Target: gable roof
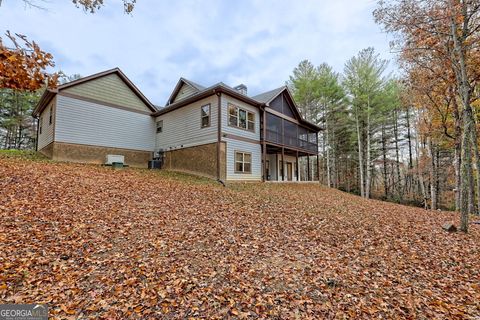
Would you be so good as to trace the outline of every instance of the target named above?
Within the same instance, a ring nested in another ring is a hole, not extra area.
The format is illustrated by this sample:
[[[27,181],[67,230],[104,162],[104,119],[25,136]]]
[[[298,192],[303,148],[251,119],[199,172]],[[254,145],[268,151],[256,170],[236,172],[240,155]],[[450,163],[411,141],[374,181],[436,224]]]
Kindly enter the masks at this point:
[[[207,88],[203,86],[194,82],[181,77],[177,83],[175,87],[167,101],[166,105],[168,106],[168,105],[172,104],[179,92],[183,85],[187,85],[193,89],[195,93],[197,93],[206,89]],[[184,99],[187,98],[186,96]]]
[[[35,117],[41,113],[55,95],[62,90],[68,88],[90,81],[106,76],[113,74],[117,74],[120,78],[137,96],[152,112],[156,112],[157,109],[143,94],[123,72],[118,68],[115,68],[101,72],[85,77],[60,85],[55,89],[47,89],[43,94],[34,110],[32,114]]]
[[[265,104],[266,104],[270,102],[282,92],[282,91],[287,87],[283,86],[278,88],[259,94],[254,96],[251,98]]]
[[[287,97],[294,108],[294,112],[297,117],[299,122],[315,130],[323,130],[319,126],[304,119],[301,115],[291,93],[287,87],[283,86],[252,97],[249,97],[239,92],[233,88],[221,82],[206,88],[199,85],[195,93],[176,102],[171,102],[171,100],[178,92],[181,86],[185,83],[193,87],[193,84],[189,84],[190,81],[181,77],[169,100],[170,103],[153,114],[153,116],[158,116],[179,108],[217,93],[223,92],[239,100],[259,108],[262,108],[266,106],[277,97],[281,94],[286,91]],[[201,86],[205,89],[200,90]]]
[[[302,116],[300,112],[298,107],[295,102],[292,94],[287,86],[283,86],[276,89],[271,90],[254,96],[252,98],[267,106],[276,98],[285,92],[286,93],[286,97],[289,101],[292,106],[293,106],[292,110],[296,117],[299,122],[305,125],[318,130],[323,130],[318,125],[307,120]]]
[[[179,108],[196,101],[214,94],[222,92],[227,94],[237,99],[247,103],[253,106],[260,107],[262,104],[256,100],[252,99],[252,98],[240,93],[231,87],[227,85],[222,82],[220,82],[211,86],[198,91],[194,94],[184,98],[180,100],[166,105],[166,107],[159,110],[152,115],[157,116],[163,114]]]
[[[181,78],[182,80],[195,88],[200,91],[205,89],[206,87],[203,86],[192,81],[188,80],[184,78]]]

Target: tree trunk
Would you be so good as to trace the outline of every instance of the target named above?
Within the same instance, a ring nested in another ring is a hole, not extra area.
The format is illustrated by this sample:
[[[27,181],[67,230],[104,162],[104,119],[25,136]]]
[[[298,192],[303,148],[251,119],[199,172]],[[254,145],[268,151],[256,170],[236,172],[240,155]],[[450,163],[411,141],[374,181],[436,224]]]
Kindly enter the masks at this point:
[[[398,142],[399,138],[398,133],[398,114],[396,108],[394,111],[394,130],[395,142],[396,162],[396,167],[397,183],[397,187],[396,189],[399,199],[402,199],[402,191],[401,181],[400,168],[399,151],[399,147]]]
[[[323,161],[323,165],[322,165],[324,173],[323,178],[323,180],[324,184],[326,179],[328,181],[328,179],[329,178],[325,179],[328,174],[328,165],[326,153],[327,146],[325,145],[327,144],[326,139],[326,133],[324,132],[322,132],[322,141],[323,139],[322,148],[322,152],[323,158],[322,156]]]
[[[366,180],[365,197],[368,199],[370,196],[371,174],[371,143],[370,122],[370,109],[369,111],[370,106],[369,97],[367,99],[367,131],[366,135],[367,141],[367,149],[366,170]]]
[[[472,152],[471,147],[472,127],[471,120],[472,118],[471,109],[465,108],[464,111],[464,124],[462,136],[462,155],[461,178],[461,221],[460,230],[464,232],[468,232],[468,222],[471,206],[473,203],[471,192],[473,188]]]
[[[387,164],[386,149],[385,128],[383,124],[382,126],[381,137],[382,141],[382,145],[383,165],[383,174],[384,192],[385,198],[388,199],[388,189]]]
[[[328,122],[325,114],[325,132],[327,145],[326,148],[326,154],[327,160],[326,158],[327,168],[327,186],[330,187],[331,187],[331,169],[330,150],[329,135]]]
[[[456,99],[453,99],[454,110],[455,128],[455,142],[454,155],[455,161],[454,159],[455,183],[455,210],[460,212],[460,208],[461,204],[460,202],[461,180],[461,164],[462,142],[462,123],[461,119],[460,112]]]
[[[462,143],[461,187],[461,192],[460,196],[461,204],[461,217],[460,230],[464,232],[468,232],[468,223],[470,211],[473,204],[472,194],[474,189],[473,185],[472,154],[472,132],[474,123],[472,109],[470,104],[471,88],[468,76],[466,64],[466,36],[469,32],[468,25],[465,24],[468,13],[468,3],[460,1],[464,23],[462,29],[462,36],[458,35],[457,18],[453,13],[455,12],[454,7],[452,2],[450,2],[451,16],[450,15],[451,31],[454,47],[454,52],[451,59],[459,64],[454,63],[454,66],[458,65],[459,67],[454,67],[456,78],[463,104],[462,117],[463,122]]]
[[[364,185],[363,164],[363,152],[362,139],[361,135],[358,111],[358,107],[355,108],[356,112],[356,123],[357,139],[358,147],[359,167],[359,173],[360,187],[360,191],[361,197],[365,197]]]
[[[415,139],[415,146],[417,158],[416,165],[416,169],[420,190],[423,198],[424,206],[425,209],[428,209],[428,198],[427,194],[423,177],[423,172],[420,172],[419,161],[419,145],[418,136],[416,136]]]
[[[432,142],[432,138],[429,138],[429,148],[431,161],[430,168],[430,182],[431,204],[431,209],[436,211],[437,207],[437,190],[436,175],[437,177],[436,170],[436,159],[435,161],[436,153],[434,143]]]
[[[408,168],[409,168],[407,176],[406,177],[405,190],[409,195],[411,191],[412,193],[413,179],[412,173],[413,165],[412,144],[411,138],[410,117],[410,107],[406,108],[405,118],[406,116],[407,137],[408,146],[409,158]]]
[[[472,129],[472,141],[475,158],[475,165],[476,169],[475,173],[476,181],[476,189],[477,205],[473,212],[475,212],[477,215],[480,214],[480,154],[478,146],[478,136],[476,128],[476,123],[474,123],[474,125]]]

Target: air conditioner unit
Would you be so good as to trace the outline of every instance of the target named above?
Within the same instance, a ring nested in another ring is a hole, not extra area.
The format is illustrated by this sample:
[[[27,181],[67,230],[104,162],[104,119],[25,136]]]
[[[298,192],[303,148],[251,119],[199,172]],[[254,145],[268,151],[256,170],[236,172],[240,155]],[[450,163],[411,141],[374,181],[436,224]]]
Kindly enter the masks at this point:
[[[107,155],[106,158],[106,164],[109,165],[113,165],[111,164],[115,162],[120,163],[125,163],[124,156],[122,155]]]

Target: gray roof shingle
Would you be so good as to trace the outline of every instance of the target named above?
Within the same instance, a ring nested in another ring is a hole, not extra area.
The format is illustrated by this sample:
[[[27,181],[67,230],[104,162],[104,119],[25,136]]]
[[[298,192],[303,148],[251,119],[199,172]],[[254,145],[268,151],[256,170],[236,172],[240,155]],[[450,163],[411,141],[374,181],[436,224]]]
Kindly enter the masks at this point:
[[[203,86],[187,79],[183,78],[182,79],[182,80],[193,87],[199,91],[201,91],[207,88]]]
[[[266,103],[273,99],[275,97],[282,91],[287,87],[283,86],[278,88],[253,96],[251,98],[262,103]]]

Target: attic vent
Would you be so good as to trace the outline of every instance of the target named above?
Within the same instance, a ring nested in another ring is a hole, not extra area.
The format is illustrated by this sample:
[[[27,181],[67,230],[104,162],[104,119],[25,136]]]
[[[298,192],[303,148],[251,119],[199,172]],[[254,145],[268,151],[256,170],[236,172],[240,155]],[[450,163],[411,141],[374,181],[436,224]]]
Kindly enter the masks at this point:
[[[243,95],[247,95],[247,86],[243,84],[242,84],[235,86],[233,89],[237,91],[238,92]]]

